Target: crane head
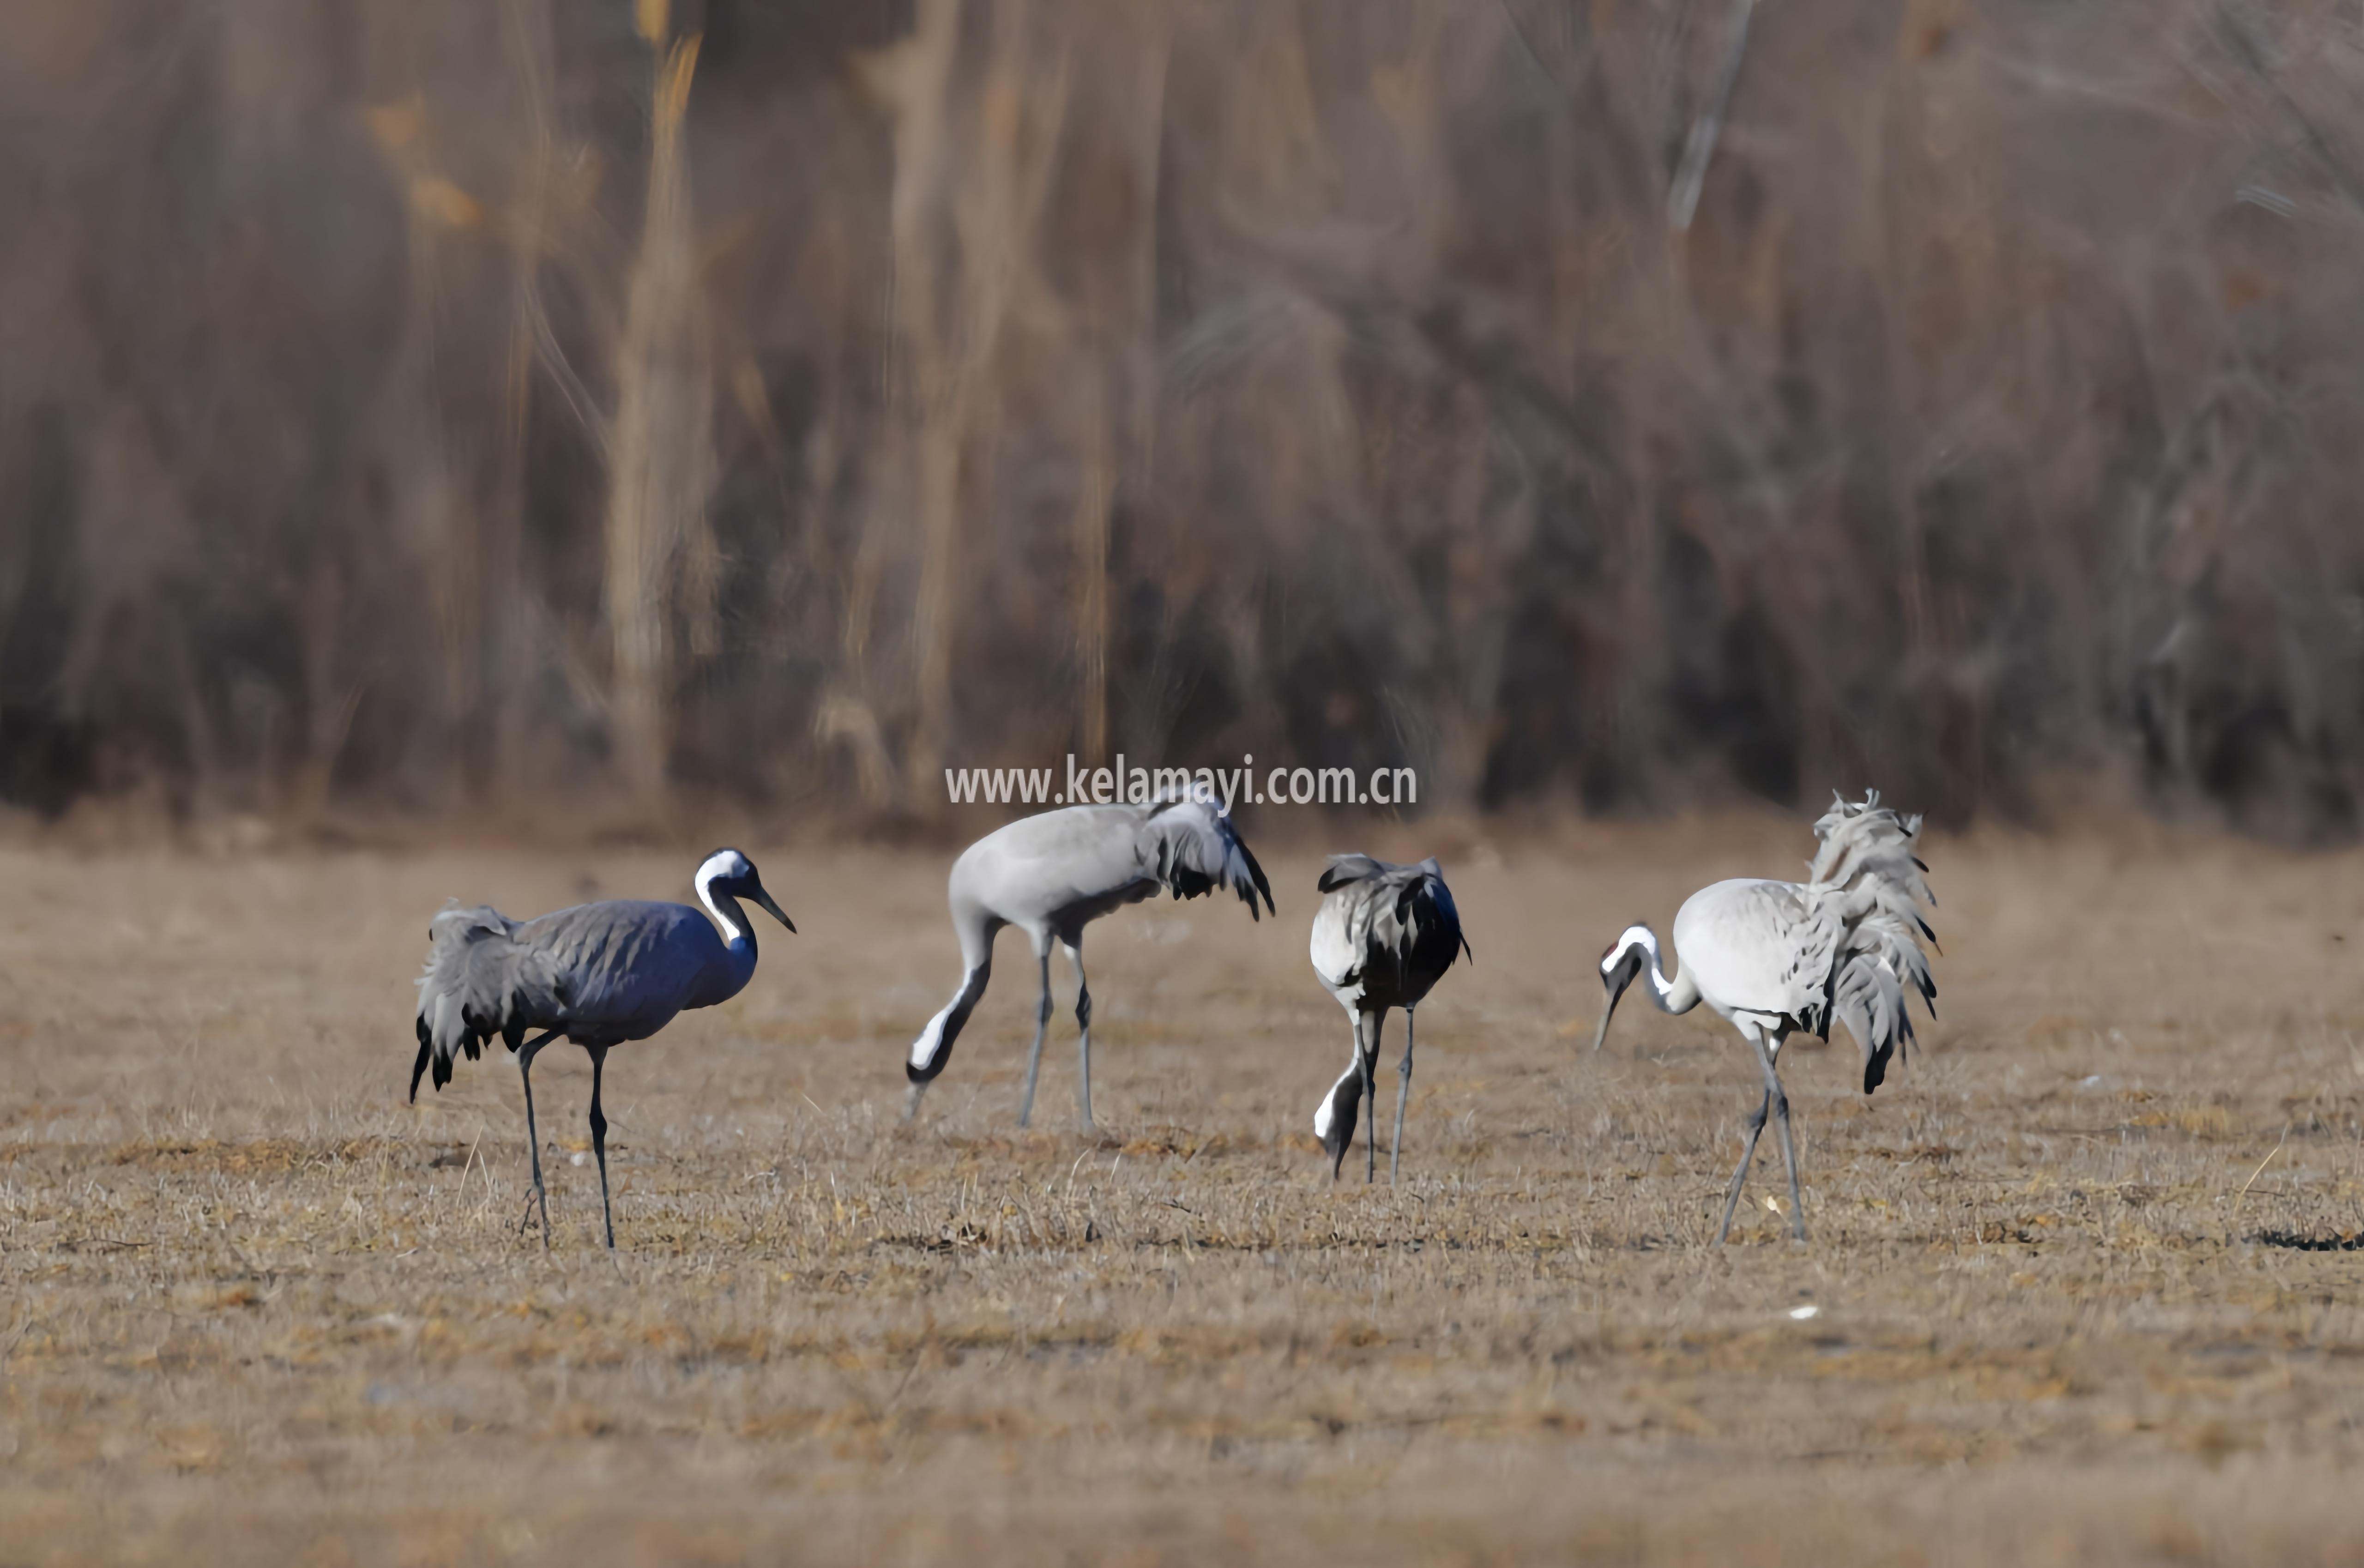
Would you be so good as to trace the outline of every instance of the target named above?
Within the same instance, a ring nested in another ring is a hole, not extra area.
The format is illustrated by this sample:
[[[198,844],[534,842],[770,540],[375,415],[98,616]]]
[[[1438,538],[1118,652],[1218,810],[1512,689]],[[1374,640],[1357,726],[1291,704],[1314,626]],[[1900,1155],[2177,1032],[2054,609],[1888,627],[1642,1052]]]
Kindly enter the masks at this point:
[[[1600,962],[1600,970],[1607,996],[1593,1041],[1596,1052],[1601,1048],[1611,1016],[1625,989],[1640,975],[1645,962],[1656,962],[1657,939],[1646,926],[1636,925],[1629,928],[1604,951]]]
[[[1334,1182],[1343,1169],[1343,1162],[1355,1132],[1363,1086],[1359,1062],[1338,1081],[1318,1107],[1314,1119],[1314,1131],[1327,1155],[1333,1159]]]
[[[695,879],[701,893],[749,899],[763,907],[793,934],[797,929],[766,890],[753,862],[738,849],[725,848],[715,851],[702,862]]]

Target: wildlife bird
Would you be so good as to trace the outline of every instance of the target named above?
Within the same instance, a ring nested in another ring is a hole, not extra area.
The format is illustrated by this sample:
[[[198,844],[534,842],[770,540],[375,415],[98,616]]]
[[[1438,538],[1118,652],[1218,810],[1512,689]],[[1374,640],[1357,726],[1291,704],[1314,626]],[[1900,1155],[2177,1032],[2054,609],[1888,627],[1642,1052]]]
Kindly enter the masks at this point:
[[[957,859],[949,876],[948,903],[965,966],[964,981],[952,1001],[928,1022],[910,1048],[906,1072],[913,1086],[905,1118],[915,1116],[926,1087],[944,1068],[955,1040],[987,985],[994,937],[1007,925],[1026,933],[1041,968],[1041,999],[1018,1119],[1020,1128],[1029,1124],[1043,1038],[1053,1009],[1049,962],[1054,940],[1064,947],[1078,980],[1079,1126],[1091,1130],[1089,995],[1080,950],[1084,926],[1105,914],[1168,889],[1176,898],[1194,898],[1224,887],[1237,893],[1258,920],[1257,895],[1273,908],[1266,876],[1235,832],[1227,813],[1198,795],[1148,805],[1077,805],[1017,820],[975,842]]]
[[[1745,1148],[1732,1180],[1715,1244],[1723,1245],[1768,1109],[1779,1124],[1790,1184],[1793,1234],[1805,1238],[1788,1102],[1777,1072],[1777,1053],[1792,1031],[1827,1037],[1834,1017],[1845,1025],[1861,1047],[1865,1094],[1880,1084],[1891,1054],[1901,1054],[1912,1036],[1902,987],[1917,989],[1933,1018],[1935,987],[1915,934],[1936,940],[1919,912],[1918,900],[1935,906],[1912,846],[1922,820],[1880,806],[1876,789],[1858,804],[1839,798],[1813,828],[1822,843],[1804,884],[1756,880],[1722,881],[1694,893],[1678,911],[1672,930],[1681,973],[1671,982],[1661,970],[1657,940],[1648,925],[1632,925],[1604,954],[1600,966],[1608,998],[1594,1040],[1599,1050],[1620,996],[1645,965],[1653,997],[1665,1012],[1680,1015],[1702,1002],[1734,1026],[1754,1050],[1765,1081],[1764,1101],[1748,1121]]]
[[[549,1224],[530,1078],[531,1062],[545,1044],[562,1034],[587,1050],[594,1070],[589,1121],[600,1174],[607,1247],[615,1247],[608,1179],[601,1091],[605,1057],[611,1046],[652,1036],[683,1009],[718,1005],[741,992],[753,973],[757,954],[752,926],[735,900],[750,897],[794,933],[795,926],[763,886],[753,863],[734,848],[708,855],[695,873],[694,884],[705,910],[663,901],[610,900],[574,906],[520,924],[486,906],[447,906],[429,923],[430,951],[421,975],[411,1100],[431,1063],[437,1091],[450,1080],[458,1052],[476,1060],[484,1044],[497,1034],[519,1060],[532,1158],[533,1189],[547,1249]]]
[[[1390,1006],[1406,1013],[1406,1047],[1399,1069],[1399,1095],[1390,1162],[1390,1184],[1396,1181],[1414,1042],[1413,1019],[1417,1006],[1461,952],[1470,952],[1449,890],[1433,857],[1412,866],[1394,865],[1359,853],[1332,856],[1316,886],[1325,896],[1312,922],[1310,957],[1322,984],[1348,1012],[1353,1028],[1353,1054],[1347,1069],[1315,1110],[1314,1129],[1333,1161],[1334,1181],[1354,1135],[1360,1101],[1376,1094],[1376,1064],[1384,1017]],[[1375,1179],[1375,1138],[1366,1135],[1366,1182]]]

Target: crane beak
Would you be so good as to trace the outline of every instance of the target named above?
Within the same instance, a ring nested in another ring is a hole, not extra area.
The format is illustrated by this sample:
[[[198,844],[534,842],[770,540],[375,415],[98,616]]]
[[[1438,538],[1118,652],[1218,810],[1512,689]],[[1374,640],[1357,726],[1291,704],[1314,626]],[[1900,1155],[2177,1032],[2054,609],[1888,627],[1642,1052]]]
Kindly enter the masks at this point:
[[[752,897],[793,934],[797,929],[793,923],[768,893],[759,884],[752,889]]]
[[[1614,1010],[1624,991],[1639,972],[1639,960],[1630,953],[1604,979],[1607,998],[1596,1031],[1593,1048],[1597,1053],[1601,1048]]]

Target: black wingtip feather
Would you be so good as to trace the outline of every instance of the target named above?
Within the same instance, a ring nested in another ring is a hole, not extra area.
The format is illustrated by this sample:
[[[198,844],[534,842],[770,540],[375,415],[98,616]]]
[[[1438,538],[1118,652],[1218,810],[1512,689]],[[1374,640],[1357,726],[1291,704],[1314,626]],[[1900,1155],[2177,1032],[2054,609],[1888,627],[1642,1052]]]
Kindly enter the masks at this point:
[[[1277,915],[1277,906],[1273,901],[1270,886],[1265,872],[1246,845],[1234,838],[1240,855],[1249,870],[1255,891],[1263,895],[1266,910]],[[1255,897],[1243,892],[1243,895],[1250,909],[1253,917],[1260,922],[1261,916],[1256,913]]]
[[[409,1101],[415,1105],[418,1084],[430,1062],[433,1053],[429,1032],[423,1018],[419,1020],[418,1031],[419,1046],[409,1084]]]

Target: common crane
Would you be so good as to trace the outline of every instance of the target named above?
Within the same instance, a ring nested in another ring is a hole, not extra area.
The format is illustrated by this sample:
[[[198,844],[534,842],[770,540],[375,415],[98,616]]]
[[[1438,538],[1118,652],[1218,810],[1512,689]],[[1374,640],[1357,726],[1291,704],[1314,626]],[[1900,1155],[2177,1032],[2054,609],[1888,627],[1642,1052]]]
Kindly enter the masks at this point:
[[[1258,920],[1257,895],[1273,907],[1266,876],[1232,826],[1228,814],[1195,795],[1149,805],[1077,805],[1017,820],[975,842],[956,860],[949,877],[948,904],[965,969],[961,987],[951,1002],[929,1021],[910,1048],[906,1073],[913,1086],[905,1118],[915,1116],[927,1085],[942,1073],[961,1030],[987,986],[994,938],[1005,925],[1025,931],[1038,962],[1043,990],[1017,1122],[1028,1126],[1044,1035],[1053,1009],[1049,962],[1054,940],[1064,948],[1078,980],[1079,1126],[1091,1130],[1089,996],[1080,950],[1085,925],[1115,909],[1169,890],[1176,898],[1194,898],[1224,887],[1237,893]]]
[[[1325,896],[1311,924],[1310,958],[1317,975],[1349,1014],[1353,1030],[1352,1056],[1346,1071],[1323,1098],[1314,1116],[1314,1129],[1333,1162],[1334,1182],[1354,1136],[1360,1102],[1372,1097],[1375,1133],[1377,1059],[1385,1014],[1392,1006],[1406,1013],[1406,1048],[1400,1065],[1390,1173],[1391,1185],[1397,1181],[1404,1116],[1412,1065],[1415,1009],[1460,953],[1470,951],[1438,862],[1432,857],[1414,866],[1395,865],[1358,853],[1332,856],[1316,886]],[[1366,1134],[1366,1183],[1375,1180],[1376,1139]]]
[[[1672,929],[1681,973],[1670,982],[1661,969],[1657,940],[1648,925],[1632,925],[1604,954],[1600,967],[1608,996],[1594,1040],[1600,1050],[1617,1002],[1634,977],[1646,973],[1654,999],[1666,1013],[1681,1014],[1702,1002],[1737,1029],[1757,1057],[1765,1084],[1765,1099],[1748,1121],[1745,1151],[1733,1178],[1714,1245],[1723,1246],[1768,1110],[1779,1122],[1789,1177],[1793,1235],[1803,1241],[1805,1233],[1788,1102],[1777,1072],[1778,1051],[1791,1032],[1812,1032],[1826,1040],[1833,1017],[1844,1023],[1861,1047],[1865,1094],[1880,1084],[1891,1054],[1901,1054],[1912,1036],[1903,987],[1915,988],[1933,1018],[1935,987],[1915,934],[1936,940],[1919,912],[1918,900],[1935,906],[1913,845],[1922,820],[1879,806],[1876,789],[1858,804],[1839,798],[1813,828],[1822,843],[1804,884],[1758,880],[1724,880],[1696,892],[1679,907]]]
[[[612,1046],[653,1036],[682,1009],[713,1006],[738,995],[752,976],[758,957],[753,929],[735,899],[751,898],[794,933],[796,928],[763,886],[754,865],[736,849],[721,849],[704,859],[693,881],[705,912],[682,904],[631,900],[589,902],[518,923],[488,906],[448,906],[429,922],[431,949],[420,979],[411,1100],[431,1064],[437,1091],[448,1082],[461,1050],[473,1061],[496,1034],[519,1060],[532,1159],[533,1190],[547,1249],[549,1222],[530,1078],[531,1062],[543,1046],[561,1034],[586,1049],[594,1070],[589,1121],[600,1174],[607,1247],[615,1248],[608,1189],[601,1092],[605,1056]]]

